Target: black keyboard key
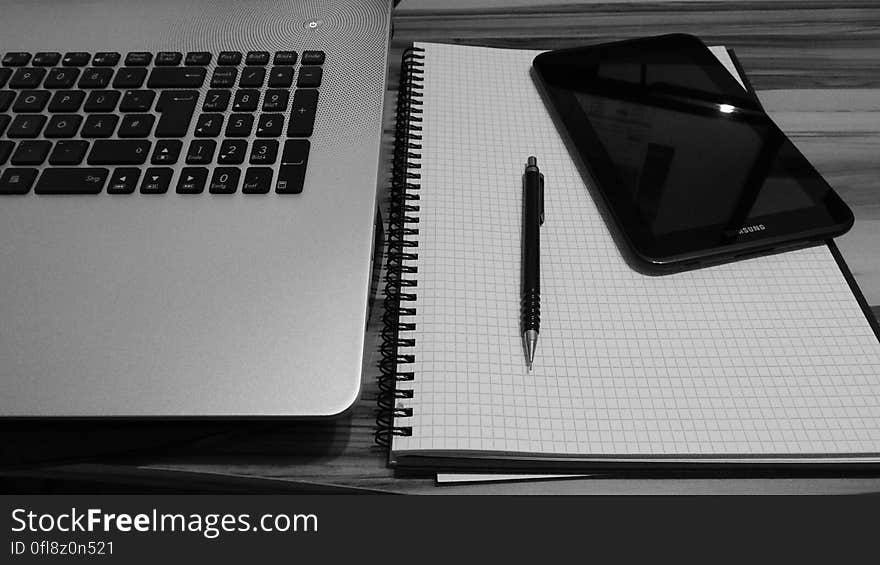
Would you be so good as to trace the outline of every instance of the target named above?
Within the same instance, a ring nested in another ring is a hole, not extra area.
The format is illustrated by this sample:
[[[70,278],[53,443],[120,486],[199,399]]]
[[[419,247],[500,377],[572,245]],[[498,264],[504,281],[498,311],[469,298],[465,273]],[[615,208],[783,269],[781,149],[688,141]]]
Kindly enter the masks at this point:
[[[4,165],[8,159],[12,152],[15,144],[11,141],[7,141],[3,140],[5,141],[0,141],[0,166]]]
[[[105,168],[50,168],[43,171],[35,188],[35,193],[40,194],[53,195],[76,194],[80,195],[97,194],[101,192],[109,175],[109,170]]]
[[[305,66],[300,68],[297,84],[298,87],[317,87],[321,85],[323,67],[317,66]]]
[[[90,54],[86,52],[67,52],[62,60],[62,65],[66,67],[82,67],[87,65],[91,58]]]
[[[147,69],[143,68],[133,67],[131,68],[122,68],[118,70],[113,81],[113,87],[121,89],[136,88],[140,88],[147,76]]]
[[[156,56],[155,65],[158,66],[175,66],[179,65],[183,57],[182,53],[178,52],[158,52]]]
[[[203,67],[159,67],[153,69],[147,82],[148,88],[199,88],[203,85],[207,70]]]
[[[198,117],[194,132],[194,137],[218,137],[221,133],[224,117],[222,114],[203,114]]]
[[[32,65],[39,67],[53,67],[58,65],[61,59],[61,54],[57,52],[39,52],[34,55]]]
[[[235,66],[239,65],[242,59],[242,55],[240,52],[230,51],[221,51],[218,57],[217,64],[220,66]]]
[[[231,167],[216,167],[214,171],[209,187],[210,194],[232,194],[236,192],[240,176],[240,169]]]
[[[145,163],[151,147],[151,142],[143,140],[99,140],[94,142],[87,161],[91,165],[140,165]]]
[[[81,91],[65,90],[55,92],[48,106],[48,110],[53,113],[60,112],[77,112],[86,97],[85,92]]]
[[[258,121],[256,133],[256,137],[280,137],[283,131],[284,119],[283,115],[279,114],[261,114]]]
[[[22,114],[15,117],[12,122],[7,131],[7,137],[12,138],[34,138],[38,137],[44,126],[47,120],[46,116],[35,114]]]
[[[33,113],[42,112],[51,97],[50,92],[45,90],[23,90],[19,95],[13,107],[13,112],[26,113]]]
[[[120,104],[120,111],[125,112],[145,112],[149,111],[153,104],[155,97],[155,91],[149,90],[128,90],[125,93]]]
[[[10,115],[0,114],[0,135],[2,135],[11,120],[11,119]]]
[[[270,54],[266,51],[251,51],[247,53],[246,60],[246,65],[267,65],[269,61]]]
[[[120,53],[116,52],[97,52],[93,58],[92,63],[94,66],[107,67],[113,67],[117,65],[121,57]]]
[[[80,70],[77,68],[54,68],[49,71],[44,83],[44,88],[69,88],[73,86],[80,74]]]
[[[262,87],[265,80],[266,70],[264,67],[245,67],[242,73],[239,83],[239,87]]]
[[[213,140],[193,140],[190,144],[188,152],[186,156],[186,163],[192,165],[206,165],[211,163],[216,147],[216,142]]]
[[[276,193],[283,194],[298,194],[302,192],[304,184],[310,146],[309,140],[294,139],[286,141],[281,160],[281,165],[276,185]]]
[[[203,111],[210,112],[224,112],[228,107],[231,96],[230,92],[226,90],[211,90],[207,93],[203,107]]]
[[[159,168],[148,168],[145,173],[140,188],[141,194],[163,194],[167,193],[173,174],[173,169],[164,167]]]
[[[159,98],[156,109],[162,114],[154,134],[158,137],[184,137],[187,133],[194,112],[197,104],[199,93],[195,91],[163,91]],[[177,69],[164,69],[168,71]],[[201,67],[199,70],[204,71]]]
[[[188,52],[186,58],[185,62],[184,64],[188,66],[205,66],[211,63],[212,55],[210,52]]]
[[[276,88],[286,88],[292,86],[294,71],[293,67],[284,66],[272,67],[269,79],[268,86]]]
[[[152,157],[151,163],[155,165],[172,165],[177,163],[182,147],[182,141],[175,139],[165,139],[157,141]]]
[[[198,167],[184,167],[181,172],[176,189],[178,194],[199,194],[203,192],[207,180],[208,172],[208,168]]]
[[[37,177],[38,170],[30,168],[6,168],[0,176],[0,194],[7,195],[20,195],[28,193]]]
[[[80,88],[87,89],[104,88],[108,86],[113,75],[113,69],[107,68],[96,68],[92,67],[85,70],[80,78],[77,86]]]
[[[84,106],[84,111],[89,113],[96,112],[110,112],[114,111],[120,98],[120,92],[115,90],[95,90],[90,92]]]
[[[155,117],[151,114],[128,114],[123,117],[118,133],[118,137],[123,138],[143,138],[149,136],[155,122]]]
[[[56,143],[49,158],[50,165],[58,165],[75,166],[81,164],[88,150],[88,142],[80,140],[64,140]]]
[[[247,142],[242,140],[225,140],[221,143],[219,155],[217,160],[218,164],[240,164],[244,162],[245,156],[247,149]]]
[[[247,169],[242,186],[242,192],[246,194],[265,194],[269,192],[272,182],[273,171],[271,168],[257,167],[251,167]]]
[[[252,114],[232,114],[227,125],[225,135],[228,137],[249,137],[253,128],[254,118]]]
[[[233,111],[255,111],[258,105],[260,94],[258,90],[238,90],[235,95],[232,107]]]
[[[21,141],[12,156],[11,161],[12,165],[35,166],[43,165],[51,149],[51,141]]]
[[[290,137],[307,137],[312,135],[314,126],[316,108],[318,99],[318,91],[311,89],[298,89],[294,94],[291,113],[287,135]]]
[[[294,51],[278,51],[275,55],[273,61],[273,65],[284,65],[289,66],[295,64],[297,59],[297,53]]]
[[[0,91],[0,112],[5,111],[9,108],[11,104],[15,97],[15,93],[12,91]]]
[[[30,89],[39,87],[47,73],[47,69],[41,68],[25,67],[16,69],[9,81],[9,88]]]
[[[21,67],[27,65],[31,58],[30,53],[22,52],[9,52],[3,57],[2,62],[3,66],[12,67]]]
[[[43,135],[47,138],[71,138],[75,136],[83,120],[82,116],[75,114],[56,114],[51,117]]]
[[[309,51],[304,51],[302,55],[302,61],[301,61],[303,65],[322,65],[325,61],[325,53],[322,51],[311,50]]]
[[[265,112],[286,112],[289,100],[289,91],[285,90],[268,90],[265,95],[263,101],[262,110]]]
[[[148,52],[131,52],[127,54],[125,61],[125,66],[134,67],[144,67],[149,65],[152,60],[152,53]]]
[[[252,146],[249,162],[254,165],[269,165],[274,164],[277,158],[279,143],[274,140],[256,140]]]
[[[93,114],[88,116],[82,129],[81,136],[85,138],[107,138],[112,136],[117,124],[119,120],[118,116],[111,114]]]
[[[116,168],[113,172],[107,190],[107,194],[132,194],[136,187],[141,173],[140,169],[134,168]]]
[[[212,88],[225,88],[234,86],[238,73],[237,67],[217,67],[212,75],[211,84],[210,84]]]
[[[12,74],[12,70],[7,68],[0,68],[0,87],[4,86]]]

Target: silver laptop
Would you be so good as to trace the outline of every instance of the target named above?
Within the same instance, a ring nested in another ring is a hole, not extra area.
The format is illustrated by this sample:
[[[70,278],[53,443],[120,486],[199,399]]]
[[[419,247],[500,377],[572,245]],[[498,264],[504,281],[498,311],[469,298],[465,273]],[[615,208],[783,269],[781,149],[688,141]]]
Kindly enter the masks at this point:
[[[359,396],[370,283],[383,101],[390,25],[391,0],[95,0],[85,1],[17,0],[0,4],[0,417],[129,417],[332,416],[345,412]]]

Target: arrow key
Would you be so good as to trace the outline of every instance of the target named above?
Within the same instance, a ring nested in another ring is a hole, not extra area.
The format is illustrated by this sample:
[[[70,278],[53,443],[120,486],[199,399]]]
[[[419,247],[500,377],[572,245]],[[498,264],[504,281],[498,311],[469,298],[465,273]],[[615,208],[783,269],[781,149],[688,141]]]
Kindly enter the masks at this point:
[[[137,185],[140,175],[140,169],[136,168],[117,168],[114,171],[107,189],[107,194],[129,194],[133,193]]]
[[[175,164],[178,160],[182,148],[182,141],[178,140],[159,140],[156,144],[151,160],[151,164],[158,165],[162,164],[167,165]]]
[[[147,169],[140,187],[141,194],[162,194],[166,193],[170,184],[173,173],[173,169],[165,167],[152,167]]]
[[[182,169],[177,186],[177,193],[182,194],[199,194],[203,192],[207,178],[208,172],[208,168],[198,167],[186,167]]]

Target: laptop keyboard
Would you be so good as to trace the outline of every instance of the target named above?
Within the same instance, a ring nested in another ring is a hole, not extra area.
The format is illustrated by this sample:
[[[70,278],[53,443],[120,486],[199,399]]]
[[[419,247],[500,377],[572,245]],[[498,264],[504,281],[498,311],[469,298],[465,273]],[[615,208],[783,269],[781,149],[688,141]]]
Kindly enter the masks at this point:
[[[296,194],[302,192],[326,54],[321,51],[252,52],[224,51],[216,54],[207,52],[130,52],[124,56],[115,52],[79,52],[3,53],[0,69],[0,194],[99,194],[232,193],[259,194]],[[174,164],[185,164],[175,180]]]

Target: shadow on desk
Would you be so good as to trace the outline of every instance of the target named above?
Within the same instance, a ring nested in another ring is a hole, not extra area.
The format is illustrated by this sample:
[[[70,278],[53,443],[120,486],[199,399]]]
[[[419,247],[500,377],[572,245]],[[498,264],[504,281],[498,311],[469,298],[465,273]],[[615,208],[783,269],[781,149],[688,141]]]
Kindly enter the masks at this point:
[[[189,462],[206,468],[217,462],[227,467],[232,460],[264,470],[269,466],[290,469],[330,464],[351,446],[351,417],[337,420],[273,422],[237,421],[141,422],[123,421],[21,421],[4,423],[0,432],[0,469],[6,476],[0,484],[0,492],[132,492],[133,488],[140,492],[252,492],[285,490],[277,481],[267,481],[263,486],[259,477],[239,476],[221,473],[187,474],[185,479],[173,471],[156,468],[136,476],[122,470],[155,467],[158,461]],[[102,471],[90,474],[87,470],[97,463]],[[115,478],[105,471],[114,468],[118,470]],[[65,473],[53,474],[51,469],[65,469]],[[303,484],[298,484],[296,490],[303,491]]]

